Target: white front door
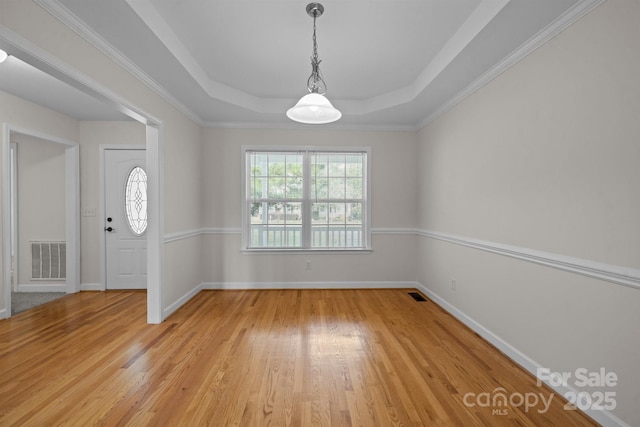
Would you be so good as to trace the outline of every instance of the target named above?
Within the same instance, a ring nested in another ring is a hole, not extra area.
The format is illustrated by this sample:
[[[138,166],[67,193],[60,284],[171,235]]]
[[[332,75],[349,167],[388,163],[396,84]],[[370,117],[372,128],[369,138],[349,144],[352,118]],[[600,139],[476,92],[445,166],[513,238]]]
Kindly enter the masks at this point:
[[[147,184],[146,177],[145,150],[139,149],[107,149],[104,154],[105,192],[105,209],[104,216],[105,220],[106,268],[106,289],[146,289],[147,283],[146,228],[147,224]]]

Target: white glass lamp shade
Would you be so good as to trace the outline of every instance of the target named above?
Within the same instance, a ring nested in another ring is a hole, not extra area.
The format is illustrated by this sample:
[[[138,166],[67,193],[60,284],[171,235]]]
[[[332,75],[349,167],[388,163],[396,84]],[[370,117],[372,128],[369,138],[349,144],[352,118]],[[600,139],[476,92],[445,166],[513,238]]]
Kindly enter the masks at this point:
[[[301,98],[296,105],[289,109],[286,114],[290,119],[300,123],[311,124],[324,124],[333,122],[338,120],[342,117],[342,113],[334,107],[326,97],[317,93],[309,93]]]
[[[1,63],[7,59],[8,55],[6,52],[1,49],[0,50],[0,63]]]

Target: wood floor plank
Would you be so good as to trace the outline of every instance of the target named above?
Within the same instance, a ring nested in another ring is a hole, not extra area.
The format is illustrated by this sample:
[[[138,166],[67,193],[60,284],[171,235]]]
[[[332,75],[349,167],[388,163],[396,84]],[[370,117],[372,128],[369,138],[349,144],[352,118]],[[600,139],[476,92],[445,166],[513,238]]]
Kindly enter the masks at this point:
[[[160,325],[146,325],[146,293],[137,291],[88,292],[70,295],[0,322],[0,426],[62,425],[75,426],[101,425],[242,426],[481,426],[485,425],[524,426],[592,426],[597,424],[580,412],[563,410],[564,401],[547,388],[536,386],[536,379],[431,301],[417,302],[408,295],[409,290],[383,289],[375,290],[312,290],[202,291]],[[538,394],[553,399],[547,412],[541,405],[527,409],[522,406],[471,406],[464,396],[470,393]]]

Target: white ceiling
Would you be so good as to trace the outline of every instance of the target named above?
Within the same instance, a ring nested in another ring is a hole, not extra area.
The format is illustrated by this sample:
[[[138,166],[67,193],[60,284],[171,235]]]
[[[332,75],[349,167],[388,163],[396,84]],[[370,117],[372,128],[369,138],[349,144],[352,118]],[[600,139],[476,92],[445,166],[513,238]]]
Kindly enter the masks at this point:
[[[327,86],[327,97],[344,115],[338,123],[326,126],[339,128],[416,129],[502,71],[572,22],[599,1],[593,0],[321,0],[326,12],[317,21],[318,52]],[[285,111],[305,94],[312,50],[312,19],[304,11],[308,1],[292,0],[66,0],[35,0],[41,5],[142,80],[194,120],[205,126],[279,127],[300,126],[286,118]]]

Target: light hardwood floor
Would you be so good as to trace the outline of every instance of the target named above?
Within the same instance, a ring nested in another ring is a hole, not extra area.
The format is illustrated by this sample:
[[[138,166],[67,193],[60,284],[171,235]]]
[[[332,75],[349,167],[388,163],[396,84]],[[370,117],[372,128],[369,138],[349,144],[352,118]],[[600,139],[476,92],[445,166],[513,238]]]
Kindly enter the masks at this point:
[[[68,296],[0,322],[0,426],[104,425],[219,426],[388,426],[477,425],[580,426],[597,425],[580,412],[564,410],[564,401],[547,388],[537,386],[535,379],[431,301],[415,302],[404,289],[372,290],[202,291],[161,325],[146,325],[145,292],[86,292]],[[538,395],[552,401],[546,412],[542,401],[533,407],[502,405],[501,394],[517,404],[520,396]],[[496,398],[493,406],[485,398]]]

